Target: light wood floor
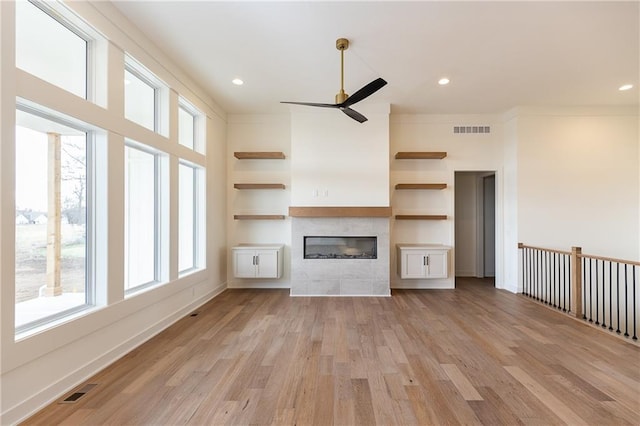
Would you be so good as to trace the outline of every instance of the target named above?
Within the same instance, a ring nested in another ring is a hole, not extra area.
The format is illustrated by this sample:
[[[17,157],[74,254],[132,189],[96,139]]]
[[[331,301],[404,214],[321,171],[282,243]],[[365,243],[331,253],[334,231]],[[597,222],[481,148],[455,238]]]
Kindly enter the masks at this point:
[[[497,290],[485,282],[458,279],[457,290],[393,291],[392,298],[290,298],[287,290],[229,290],[204,306],[195,317],[189,316],[88,381],[98,385],[75,404],[51,404],[25,424],[51,424],[247,425],[251,424],[384,425],[414,424],[421,425],[470,424],[501,425],[584,425],[640,424],[640,347],[612,337],[520,296]]]

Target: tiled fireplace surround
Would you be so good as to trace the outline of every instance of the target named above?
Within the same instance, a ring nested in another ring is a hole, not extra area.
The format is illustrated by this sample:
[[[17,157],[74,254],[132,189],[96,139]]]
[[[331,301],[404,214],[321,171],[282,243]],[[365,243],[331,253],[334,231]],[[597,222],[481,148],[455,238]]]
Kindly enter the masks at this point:
[[[390,296],[390,239],[389,235],[390,221],[388,217],[330,217],[322,218],[292,217],[291,278],[291,296]],[[304,259],[303,250],[304,236],[377,236],[377,259]]]

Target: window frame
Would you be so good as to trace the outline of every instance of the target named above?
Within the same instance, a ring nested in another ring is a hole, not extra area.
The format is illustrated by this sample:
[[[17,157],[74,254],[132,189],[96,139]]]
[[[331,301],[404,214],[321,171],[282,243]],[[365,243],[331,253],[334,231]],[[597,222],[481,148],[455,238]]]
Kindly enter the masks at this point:
[[[162,194],[162,190],[161,186],[162,180],[162,161],[161,157],[164,153],[128,138],[125,138],[124,148],[133,149],[153,156],[153,163],[154,171],[153,175],[154,181],[154,227],[154,248],[153,252],[154,264],[154,276],[153,280],[133,286],[125,287],[124,292],[125,298],[135,294],[150,287],[155,286],[164,282],[161,264],[163,251],[162,214],[162,202],[161,198]],[[125,258],[127,252],[125,249],[123,259],[128,264],[129,261]],[[126,220],[127,211],[125,208],[125,222]],[[127,239],[125,233],[125,246]],[[125,186],[128,182],[125,178]],[[128,274],[127,269],[124,274]]]
[[[86,169],[85,174],[86,178],[85,197],[86,207],[85,218],[86,222],[85,229],[86,236],[85,249],[85,281],[84,285],[85,295],[85,300],[84,304],[61,311],[18,326],[14,326],[14,333],[16,337],[45,326],[53,326],[60,321],[73,315],[96,307],[97,280],[96,273],[96,212],[96,160],[95,151],[96,135],[95,130],[91,126],[67,119],[60,114],[53,113],[17,99],[15,108],[16,112],[19,111],[75,129],[85,134],[86,154]],[[14,290],[16,285],[14,272]],[[16,249],[14,237],[14,254]],[[18,143],[16,138],[14,144]],[[14,299],[14,305],[17,304]]]
[[[202,171],[201,167],[192,163],[180,159],[179,166],[188,167],[192,172],[192,180],[193,188],[191,192],[193,199],[192,207],[193,211],[192,217],[193,225],[191,229],[192,235],[192,265],[184,269],[177,268],[179,275],[185,275],[202,268],[200,259],[201,257],[200,249],[201,245],[200,239],[202,225],[200,219],[201,215],[200,211],[202,207],[202,201],[199,196],[201,192],[202,178],[200,174]],[[178,233],[178,249],[180,246],[180,233]],[[180,264],[180,251],[178,254],[178,264]],[[179,172],[178,177],[179,180]]]
[[[126,87],[123,95],[124,109],[123,113],[125,119],[155,133],[165,137],[169,137],[169,111],[171,107],[169,99],[169,95],[170,91],[169,86],[143,65],[129,54],[125,52],[123,72],[123,79],[125,71],[129,72],[145,84],[152,88],[154,93],[154,121],[153,130],[140,123],[131,119],[126,116]]]
[[[43,80],[52,85],[81,98],[94,103],[98,102],[98,97],[96,85],[97,80],[95,63],[96,59],[96,44],[101,37],[96,30],[83,22],[78,22],[78,17],[74,15],[71,11],[57,2],[47,2],[40,0],[27,0],[24,2],[29,3],[38,9],[50,18],[85,42],[85,79],[84,96],[80,96],[73,92],[52,82],[45,78],[32,74],[28,71],[16,66],[23,71]],[[18,24],[16,18],[16,34]]]
[[[178,144],[195,151],[196,145],[196,129],[197,131],[196,120],[197,116],[192,113],[188,108],[185,108],[184,104],[181,102],[178,107],[178,112],[183,111],[189,115],[192,119],[192,127],[191,125],[192,135],[191,146],[186,145],[181,142],[180,137],[180,130],[182,125],[178,119]]]
[[[159,129],[159,100],[158,91],[160,88],[151,80],[146,77],[138,68],[134,66],[127,60],[125,63],[124,71],[128,72],[145,84],[150,87],[153,91],[153,128],[151,129],[142,124],[127,117],[126,116],[126,107],[125,110],[125,117],[126,119],[152,131],[158,133]],[[126,106],[126,88],[124,97]]]
[[[178,103],[178,144],[195,152],[203,154],[201,139],[202,138],[200,128],[202,113],[183,97],[180,97]],[[179,113],[181,109],[193,118],[192,133],[193,131],[192,143],[192,147],[182,144],[180,141],[180,126]]]

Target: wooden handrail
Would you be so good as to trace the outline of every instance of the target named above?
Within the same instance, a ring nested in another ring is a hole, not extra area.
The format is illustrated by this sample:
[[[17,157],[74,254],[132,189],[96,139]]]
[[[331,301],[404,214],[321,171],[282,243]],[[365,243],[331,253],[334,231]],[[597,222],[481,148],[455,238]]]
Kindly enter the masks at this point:
[[[606,261],[632,265],[640,266],[640,262],[639,261],[635,261],[625,260],[607,257],[602,256],[590,255],[586,254],[582,254],[578,257],[584,258],[588,258],[590,259]]]
[[[567,255],[571,255],[572,253],[571,251],[567,251],[552,249],[533,246],[525,245],[519,242],[518,247],[519,248],[526,248],[538,250]]]
[[[640,261],[634,261],[621,259],[602,256],[579,253],[577,257],[584,258],[613,262],[632,265],[640,266]],[[526,245],[522,243],[518,243],[518,248],[526,248],[544,251],[561,254],[567,255],[571,255],[573,253],[570,251],[566,251],[539,247]]]

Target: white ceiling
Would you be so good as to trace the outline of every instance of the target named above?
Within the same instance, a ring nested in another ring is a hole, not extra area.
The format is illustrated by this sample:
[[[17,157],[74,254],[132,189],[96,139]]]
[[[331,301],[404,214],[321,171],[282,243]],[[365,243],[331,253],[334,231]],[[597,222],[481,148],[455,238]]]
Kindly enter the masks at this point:
[[[350,38],[351,46],[345,53],[345,91],[350,94],[377,77],[383,77],[389,84],[363,102],[388,102],[394,113],[490,113],[503,112],[514,106],[639,105],[640,64],[640,1],[616,2],[368,2],[247,2],[123,1],[114,3],[119,10],[183,68],[229,113],[275,113],[288,111],[289,107],[278,102],[283,100],[333,103],[339,88],[340,53],[334,46],[338,37]],[[438,86],[437,81],[444,75],[452,80],[448,86]],[[620,92],[618,87],[626,83],[634,84],[632,91]],[[230,83],[234,77],[241,77],[245,83],[241,88]]]

